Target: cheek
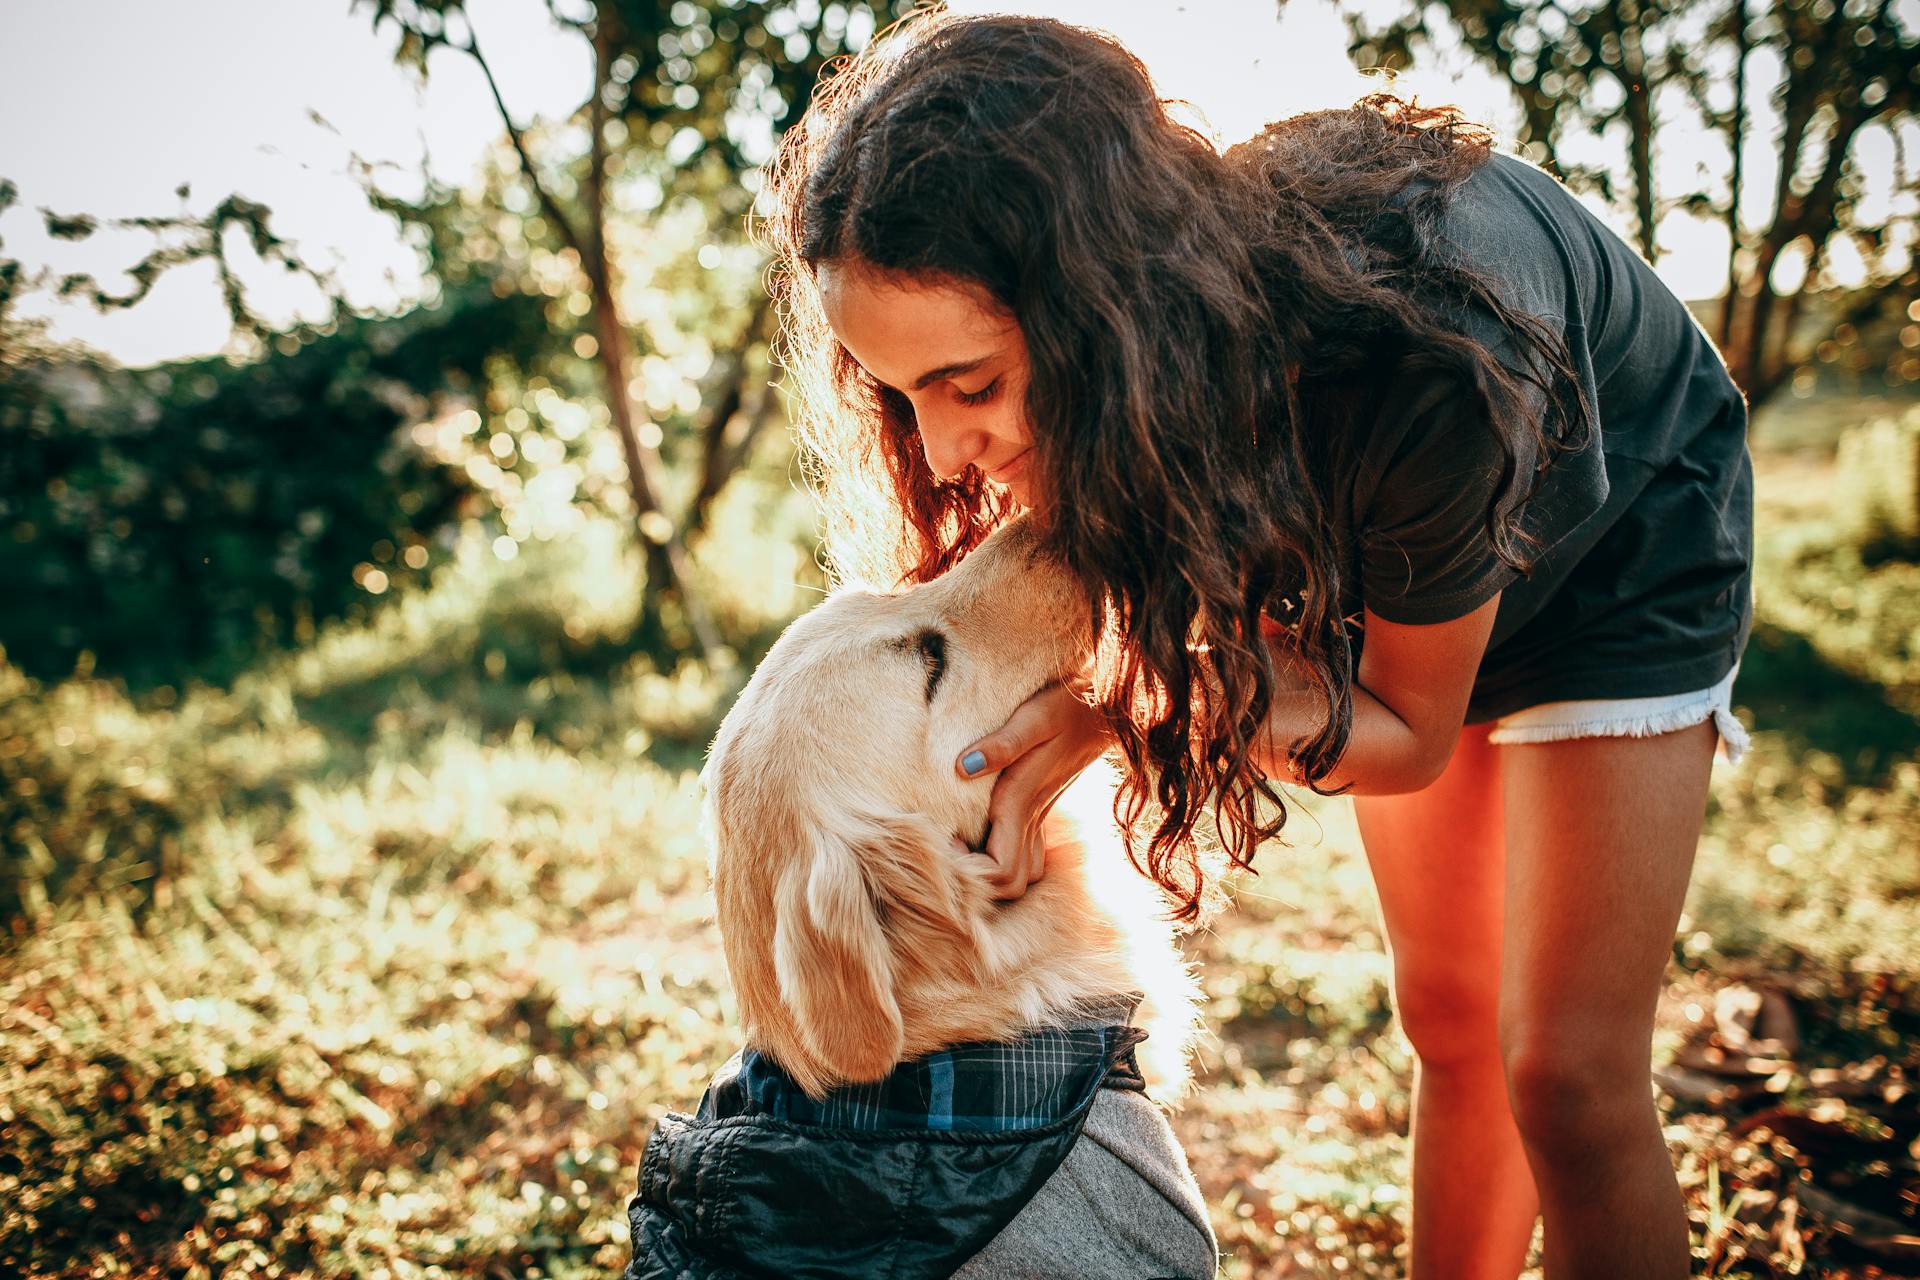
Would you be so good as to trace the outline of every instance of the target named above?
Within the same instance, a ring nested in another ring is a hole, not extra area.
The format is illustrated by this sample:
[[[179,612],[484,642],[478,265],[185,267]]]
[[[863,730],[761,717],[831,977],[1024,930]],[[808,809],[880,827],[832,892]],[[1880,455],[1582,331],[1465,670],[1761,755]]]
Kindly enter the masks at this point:
[[[1024,445],[1030,444],[1032,439],[1031,427],[1026,417],[1026,408],[1023,397],[1010,396],[1004,398],[1000,406],[993,430],[1000,438]]]

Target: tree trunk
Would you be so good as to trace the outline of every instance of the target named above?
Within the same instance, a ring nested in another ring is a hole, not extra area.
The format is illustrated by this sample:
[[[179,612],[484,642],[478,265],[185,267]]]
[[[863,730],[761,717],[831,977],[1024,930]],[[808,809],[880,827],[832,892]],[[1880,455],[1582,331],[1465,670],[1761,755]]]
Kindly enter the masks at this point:
[[[1857,94],[1853,103],[1840,109],[1830,133],[1822,172],[1804,197],[1787,194],[1784,175],[1780,210],[1755,269],[1759,279],[1742,359],[1746,376],[1742,384],[1752,404],[1762,403],[1786,380],[1792,328],[1829,240],[1837,226],[1837,192],[1855,134],[1868,117],[1868,112],[1859,106]],[[1790,302],[1776,344],[1772,339],[1776,306],[1770,275],[1781,251],[1804,236],[1808,242],[1808,279]],[[1791,173],[1783,158],[1782,175]]]
[[[1735,48],[1734,97],[1729,125],[1731,161],[1731,185],[1726,213],[1729,242],[1726,287],[1719,324],[1719,343],[1724,353],[1733,346],[1736,300],[1739,295],[1739,256],[1742,240],[1742,231],[1739,214],[1743,180],[1743,147],[1746,122],[1746,65],[1749,52],[1749,32],[1746,0],[1732,0],[1728,24]]]
[[[615,277],[606,235],[605,171],[606,163],[604,131],[608,113],[598,86],[607,83],[615,55],[610,24],[604,21],[594,24],[595,84],[589,107],[590,149],[583,201],[589,219],[582,262],[588,277],[601,364],[606,376],[609,414],[621,443],[635,514],[635,529],[647,556],[647,595],[656,599],[667,592],[675,596],[705,658],[712,659],[720,648],[719,638],[692,584],[690,568],[679,531],[664,510],[655,478],[655,452],[640,442],[632,411],[627,360],[628,333],[618,313]]]
[[[653,451],[642,445],[634,427],[627,373],[627,332],[618,314],[613,271],[605,235],[605,127],[607,110],[599,88],[607,83],[614,54],[610,23],[603,20],[594,26],[595,80],[589,104],[590,151],[583,198],[589,222],[584,236],[574,226],[540,176],[525,143],[524,135],[512,120],[491,69],[468,25],[466,51],[481,69],[523,171],[543,211],[567,245],[579,256],[590,289],[600,364],[606,378],[608,411],[621,443],[635,514],[636,534],[648,558],[646,593],[651,600],[669,592],[677,598],[705,658],[715,656],[720,641],[693,587],[689,567],[678,533],[662,508],[654,480]]]
[[[1781,380],[1769,370],[1769,346],[1777,296],[1770,278],[1780,255],[1798,236],[1802,201],[1792,191],[1791,184],[1818,101],[1813,76],[1788,77],[1784,90],[1776,195],[1771,219],[1756,251],[1751,288],[1740,291],[1747,323],[1736,326],[1737,338],[1727,355],[1730,370],[1754,407],[1762,403]],[[1815,56],[1824,58],[1824,47]]]
[[[716,417],[706,437],[701,480],[689,507],[684,526],[689,537],[704,529],[715,501],[731,476],[745,463],[761,433],[775,416],[778,402],[769,386],[762,384],[751,398],[744,398],[737,382],[734,391],[722,407],[729,413],[729,422],[743,423],[732,431]]]
[[[1618,23],[1621,54],[1620,81],[1626,95],[1623,110],[1630,130],[1630,159],[1641,253],[1649,264],[1657,264],[1658,257],[1655,189],[1651,154],[1654,125],[1651,110],[1651,86],[1648,82],[1642,39],[1641,11],[1639,5],[1630,1],[1622,7],[1624,20]]]
[[[763,293],[751,312],[733,352],[725,361],[721,377],[709,394],[709,403],[703,410],[700,435],[702,445],[699,478],[683,519],[683,533],[689,539],[704,528],[713,503],[734,472],[743,464],[768,415],[766,394],[756,395],[750,405],[746,403],[745,370],[754,350],[769,336],[764,332],[772,312],[771,298]],[[745,409],[746,427],[738,432],[730,431],[733,425]]]

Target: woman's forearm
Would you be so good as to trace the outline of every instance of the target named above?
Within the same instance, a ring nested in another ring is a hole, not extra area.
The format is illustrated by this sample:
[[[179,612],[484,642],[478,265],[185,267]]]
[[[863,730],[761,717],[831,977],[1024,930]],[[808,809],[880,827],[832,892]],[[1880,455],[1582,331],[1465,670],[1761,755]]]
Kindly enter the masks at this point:
[[[1322,789],[1351,785],[1351,793],[1363,795],[1396,794],[1421,790],[1437,777],[1451,753],[1451,742],[1445,751],[1434,752],[1393,710],[1356,683],[1352,689],[1353,722],[1347,748],[1331,772],[1319,782]],[[1284,691],[1276,696],[1255,759],[1274,780],[1296,784],[1302,781],[1286,754],[1291,742],[1318,730],[1323,710],[1316,695],[1303,691]]]
[[[1356,665],[1351,690],[1352,719],[1345,751],[1318,785],[1324,789],[1344,787],[1358,795],[1403,794],[1423,790],[1441,775],[1453,754],[1471,699],[1471,690],[1497,614],[1500,597],[1497,593],[1470,613],[1442,624],[1396,624],[1371,613],[1365,614],[1366,646]],[[1277,644],[1274,650],[1278,686],[1254,755],[1273,780],[1298,784],[1303,781],[1287,757],[1292,743],[1315,734],[1323,727],[1324,709],[1308,681],[1297,672],[1298,655]]]

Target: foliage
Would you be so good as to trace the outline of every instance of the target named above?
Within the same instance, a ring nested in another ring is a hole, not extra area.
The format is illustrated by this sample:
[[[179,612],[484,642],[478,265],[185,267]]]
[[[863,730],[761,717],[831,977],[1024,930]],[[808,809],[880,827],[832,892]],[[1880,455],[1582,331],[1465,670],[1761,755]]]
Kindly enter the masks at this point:
[[[14,893],[32,907],[0,955],[0,1272],[73,1278],[104,1270],[195,1275],[607,1275],[626,1259],[623,1207],[650,1124],[664,1109],[689,1107],[737,1034],[706,891],[693,767],[739,673],[657,665],[632,642],[641,558],[616,522],[594,519],[503,562],[483,535],[463,534],[436,582],[359,621],[340,621],[221,689],[188,689],[173,706],[138,705],[98,678],[35,686],[0,672],[0,763],[12,832],[97,830],[101,869]],[[1663,1103],[1704,1275],[1865,1277],[1872,1254],[1835,1226],[1835,1206],[1890,1204],[1888,1144],[1909,1120],[1885,1094],[1920,1069],[1920,978],[1910,944],[1920,913],[1920,672],[1912,565],[1860,563],[1829,508],[1831,460],[1761,452],[1760,625],[1736,694],[1756,751],[1716,785],[1655,1046],[1663,1064],[1683,1053],[1730,991],[1762,983],[1791,1000],[1804,1043],[1776,1080]],[[1177,1117],[1235,1277],[1388,1277],[1404,1273],[1408,1051],[1392,1021],[1369,881],[1345,803],[1315,799],[1290,848],[1267,849],[1226,915],[1196,939],[1214,1028],[1201,1089]],[[720,498],[696,560],[700,588],[730,633],[758,637],[746,661],[820,581],[807,558],[812,518],[773,437]],[[131,880],[103,868],[157,863],[155,840],[172,847],[161,873]],[[29,808],[16,785],[25,776],[56,779]]]
[[[434,51],[462,53],[481,70],[545,230],[577,273],[576,287],[594,326],[581,353],[598,358],[610,425],[622,455],[636,532],[647,553],[649,604],[673,602],[678,626],[710,661],[725,647],[700,598],[689,589],[686,536],[699,523],[768,415],[741,411],[748,384],[762,400],[765,377],[750,370],[765,359],[769,310],[764,294],[756,297],[716,375],[702,390],[698,478],[678,515],[667,501],[662,432],[640,415],[632,392],[630,302],[612,240],[623,191],[651,211],[667,197],[696,198],[713,235],[700,254],[703,266],[738,234],[778,132],[803,106],[830,56],[860,47],[888,6],[839,3],[766,4],[753,0],[598,0],[586,5],[548,4],[550,18],[588,43],[594,68],[588,94],[570,121],[584,127],[585,143],[545,148],[513,119],[462,0],[355,0],[371,11],[374,30],[398,32],[397,59],[426,76]]]
[[[673,171],[666,189],[679,192],[712,180],[725,185],[707,188],[719,223],[738,223],[758,188],[757,172],[770,156],[776,136],[804,108],[823,65],[832,57],[862,48],[877,26],[904,11],[907,5],[769,0],[600,0],[572,5],[555,0],[547,5],[552,22],[588,43],[607,43],[612,56],[591,87],[618,126],[603,142],[618,151],[654,151],[664,155]],[[485,59],[462,0],[353,0],[353,8],[370,16],[374,30],[395,37],[396,59],[425,77],[438,50]],[[534,149],[535,171],[554,177],[565,195],[583,178],[584,150],[555,152]]]
[[[689,571],[682,526],[696,531],[778,407],[768,392],[767,307],[741,226],[778,128],[803,105],[826,58],[863,42],[877,19],[868,5],[610,3],[554,8],[553,19],[594,46],[596,77],[582,106],[561,124],[521,126],[494,90],[507,144],[467,191],[430,187],[417,203],[392,199],[357,165],[370,200],[400,221],[421,250],[433,313],[394,322],[348,315],[334,284],[271,231],[271,211],[238,193],[197,214],[183,185],[178,215],[117,220],[155,238],[122,291],[80,275],[53,282],[0,258],[0,326],[23,291],[47,287],[105,308],[137,305],[173,267],[211,259],[236,328],[262,360],[252,372],[197,361],[141,378],[93,368],[89,356],[11,358],[0,372],[0,427],[8,436],[0,471],[0,522],[26,552],[0,580],[31,601],[0,624],[17,663],[44,676],[68,669],[82,652],[142,685],[191,672],[220,679],[257,650],[402,583],[469,491],[493,502],[511,555],[522,541],[564,534],[584,503],[634,520],[649,556],[643,580],[651,593]],[[227,255],[236,246],[311,279],[334,306],[331,320],[274,339],[253,310]],[[397,58],[425,75],[433,50],[457,50],[491,71],[457,0],[401,5],[368,2],[375,32],[397,36]],[[717,660],[725,648],[702,603],[682,591],[679,610],[653,608],[641,640],[660,652],[698,646]],[[103,223],[90,214],[40,210],[50,235],[85,239]],[[0,180],[0,214],[19,199],[13,185]]]
[[[233,262],[234,246],[242,244],[255,260],[306,277],[330,304],[332,322],[346,313],[332,275],[309,264],[272,229],[270,208],[235,192],[227,196],[202,215],[191,210],[191,187],[183,183],[174,191],[181,204],[180,213],[103,220],[88,213],[63,213],[42,207],[39,211],[47,236],[61,241],[85,241],[103,227],[149,233],[154,247],[124,271],[132,285],[116,293],[85,272],[66,274],[51,286],[58,297],[85,299],[102,312],[135,307],[149,296],[162,277],[175,268],[201,262],[211,263],[235,336],[257,346],[272,336],[273,329],[253,308]],[[22,337],[39,338],[44,321],[28,330],[9,313],[23,295],[50,286],[48,271],[29,271],[17,260],[0,257],[0,339],[17,346]],[[12,181],[0,177],[0,215],[18,203],[19,191]]]
[[[176,267],[202,261],[212,262],[233,329],[260,340],[270,336],[270,328],[251,308],[229,257],[228,234],[237,232],[257,260],[305,275],[333,302],[336,319],[340,313],[338,290],[328,276],[297,257],[290,245],[271,230],[271,209],[236,192],[221,200],[204,217],[187,211],[171,216],[149,216],[111,220],[109,226],[151,232],[159,243],[126,271],[133,287],[117,293],[104,287],[88,273],[66,274],[56,290],[61,297],[85,297],[102,311],[131,308],[145,299],[166,272]],[[99,220],[89,215],[64,215],[43,210],[48,233],[58,239],[86,239],[99,228]],[[175,190],[184,205],[190,197],[190,187],[184,184]]]
[[[1871,223],[1859,209],[1865,181],[1857,142],[1873,127],[1899,135],[1920,114],[1920,32],[1909,9],[1875,0],[1735,0],[1711,7],[1665,0],[1606,0],[1571,11],[1554,0],[1452,0],[1441,6],[1404,5],[1382,23],[1358,8],[1349,12],[1353,54],[1361,66],[1405,67],[1445,29],[1512,85],[1522,112],[1521,141],[1528,153],[1571,183],[1634,209],[1640,253],[1657,262],[1656,225],[1671,208],[1718,215],[1729,225],[1731,286],[1716,334],[1741,385],[1755,405],[1769,397],[1809,354],[1794,341],[1803,298],[1822,285],[1822,269],[1835,238],[1852,238],[1871,276],[1856,301],[1855,322],[1879,310],[1889,294],[1904,288],[1894,305],[1905,306],[1915,280],[1911,247],[1920,172],[1899,160],[1888,217]],[[1779,175],[1770,211],[1740,208],[1743,162],[1751,127],[1747,88],[1749,66],[1779,71],[1767,93],[1781,123],[1774,143]],[[1654,160],[1665,127],[1682,119],[1725,137],[1731,173],[1698,165],[1699,188],[1656,191]],[[1574,163],[1561,154],[1569,137],[1619,139],[1625,153],[1604,163]],[[1779,299],[1774,272],[1791,247],[1806,255],[1806,285]],[[1887,263],[1885,253],[1905,243],[1906,251]],[[1624,199],[1615,185],[1625,173]]]
[[[229,674],[263,645],[310,635],[314,623],[358,608],[429,569],[457,514],[490,516],[501,533],[499,555],[576,528],[586,506],[638,521],[647,548],[681,537],[667,509],[698,533],[725,484],[779,410],[770,392],[760,261],[740,230],[776,126],[801,104],[824,58],[873,29],[870,11],[608,5],[585,25],[554,15],[606,52],[594,102],[619,102],[585,141],[575,123],[520,127],[500,104],[508,137],[463,191],[430,184],[419,201],[395,200],[358,167],[371,202],[397,219],[421,253],[429,308],[397,321],[347,315],[273,339],[260,327],[223,256],[218,262],[237,330],[267,338],[251,371],[204,360],[133,377],[71,352],[10,361],[0,373],[0,426],[10,441],[0,468],[0,529],[21,552],[0,575],[27,603],[0,622],[0,639],[29,673],[56,677],[81,656],[140,685]],[[262,258],[304,269],[269,228],[269,210],[236,195],[206,216],[132,220],[157,235],[123,295],[73,277],[59,286],[110,306],[136,303],[166,270],[227,247],[234,224]],[[438,8],[372,6],[376,31],[400,31],[401,57],[424,71],[431,48],[460,48],[485,63],[456,3]],[[699,615],[652,607],[635,641],[663,658],[693,646]],[[97,219],[42,210],[51,230],[84,237]],[[678,569],[649,556],[649,592]],[[636,464],[657,463],[644,489],[625,489]],[[9,288],[45,286],[12,268]]]
[[[1919,406],[1902,416],[1877,419],[1847,431],[1840,439],[1837,466],[1839,479],[1836,507],[1865,555],[1920,555],[1920,410]]]
[[[19,667],[43,678],[68,672],[83,653],[138,685],[160,684],[186,671],[224,679],[268,644],[311,636],[313,623],[353,610],[360,601],[428,570],[475,485],[468,475],[427,456],[401,430],[437,398],[484,388],[494,352],[536,352],[550,342],[538,303],[481,290],[455,294],[443,307],[394,322],[346,318],[333,333],[283,341],[261,360],[238,367],[216,357],[133,374],[70,358],[0,365],[0,535],[10,552],[0,563],[0,590],[12,604],[0,621],[0,638]]]

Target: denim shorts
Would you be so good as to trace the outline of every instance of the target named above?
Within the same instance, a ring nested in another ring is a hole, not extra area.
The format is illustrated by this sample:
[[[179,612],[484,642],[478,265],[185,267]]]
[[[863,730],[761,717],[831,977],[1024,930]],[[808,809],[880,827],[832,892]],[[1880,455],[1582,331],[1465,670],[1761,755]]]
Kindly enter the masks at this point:
[[[1578,738],[1616,736],[1651,736],[1679,730],[1712,719],[1720,736],[1719,751],[1730,764],[1737,763],[1749,747],[1748,732],[1731,711],[1731,690],[1738,672],[1738,663],[1730,673],[1712,688],[1683,694],[1617,699],[1571,700],[1539,704],[1496,719],[1487,741],[1496,744],[1536,743]]]

